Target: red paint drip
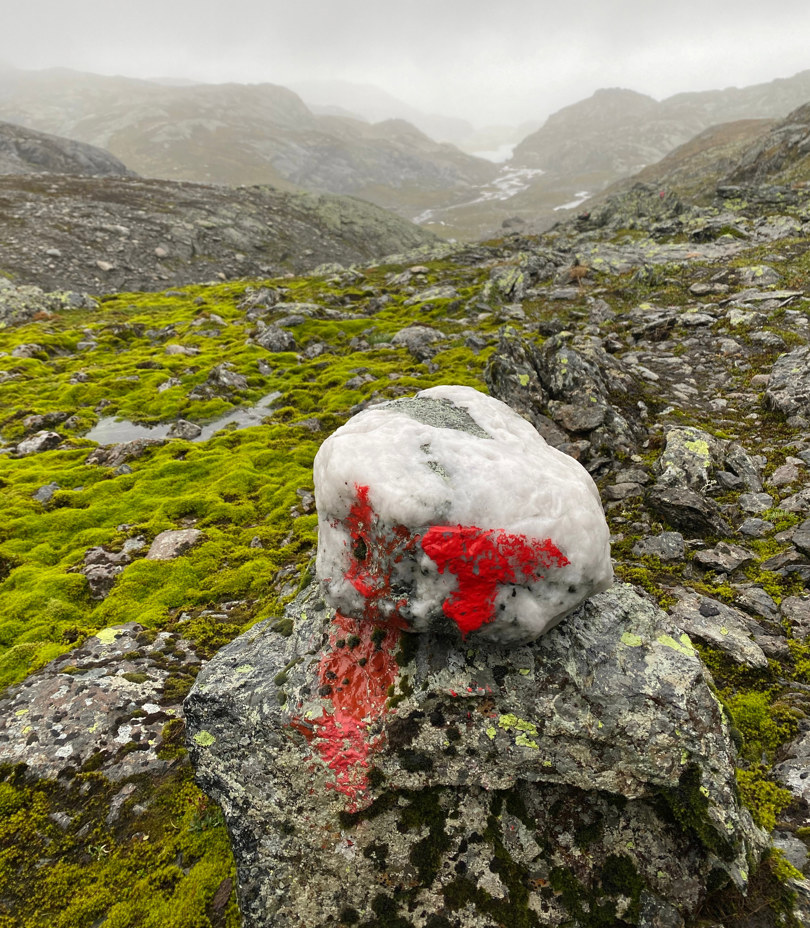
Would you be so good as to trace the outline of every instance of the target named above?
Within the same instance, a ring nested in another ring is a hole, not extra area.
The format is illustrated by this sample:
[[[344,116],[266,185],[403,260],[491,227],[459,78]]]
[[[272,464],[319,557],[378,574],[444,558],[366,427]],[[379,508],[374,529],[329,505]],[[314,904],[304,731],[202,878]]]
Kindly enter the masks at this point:
[[[344,576],[365,599],[365,618],[375,620],[385,613],[381,607],[383,603],[390,603],[392,594],[390,570],[392,565],[401,562],[406,552],[412,550],[418,541],[418,536],[412,535],[405,526],[398,525],[386,530],[380,530],[378,518],[369,501],[369,487],[355,484],[357,496],[350,509],[346,522],[352,542],[351,566]],[[396,605],[401,608],[405,601],[400,601]]]
[[[501,530],[483,530],[474,526],[432,526],[421,539],[422,548],[437,565],[441,574],[447,570],[458,578],[458,588],[443,602],[443,612],[457,624],[464,636],[494,619],[495,600],[498,586],[505,583],[524,583],[542,579],[544,575],[540,571],[553,567],[563,567],[570,563],[550,539],[541,541],[522,535],[509,534]]]
[[[331,704],[331,711],[327,710],[321,718],[312,720],[312,729],[301,719],[295,719],[292,725],[304,733],[336,779],[327,786],[344,794],[351,800],[350,811],[355,810],[368,785],[366,773],[371,755],[380,745],[383,736],[372,736],[369,731],[372,724],[384,714],[389,687],[397,680],[398,668],[394,654],[404,623],[397,618],[384,624],[353,618],[336,613],[330,629],[330,642],[318,664],[318,680],[321,687],[331,687],[327,697]]]

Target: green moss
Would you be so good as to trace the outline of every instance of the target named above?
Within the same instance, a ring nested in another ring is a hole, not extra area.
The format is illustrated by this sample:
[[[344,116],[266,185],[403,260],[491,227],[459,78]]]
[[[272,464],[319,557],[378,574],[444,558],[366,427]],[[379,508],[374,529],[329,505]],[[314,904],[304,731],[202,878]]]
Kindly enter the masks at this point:
[[[783,744],[793,739],[798,731],[798,720],[790,707],[774,700],[773,696],[766,692],[742,692],[726,698],[726,704],[736,728],[743,734],[744,742],[741,754],[744,759],[752,763],[773,762],[777,749]]]
[[[227,835],[220,813],[193,785],[190,768],[185,764],[151,787],[140,786],[134,797],[147,809],[131,826],[122,819],[111,827],[105,820],[111,798],[121,786],[109,783],[97,774],[79,774],[68,788],[59,783],[26,779],[21,769],[5,768],[0,773],[0,847],[0,888],[6,909],[14,912],[14,923],[33,928],[82,928],[101,920],[112,926],[161,926],[213,928],[210,905],[224,878],[236,879]],[[238,928],[240,919],[233,891],[216,928]],[[70,823],[65,829],[55,825],[53,814],[67,815]],[[35,870],[26,864],[34,855],[43,861]]]
[[[273,683],[279,687],[283,686],[287,681],[289,671],[304,659],[301,657],[297,657],[289,662],[274,678]]]
[[[756,823],[770,833],[773,830],[779,815],[793,800],[792,794],[772,781],[768,775],[768,768],[759,763],[747,770],[737,770],[736,775],[741,797],[746,806],[750,809]]]
[[[731,860],[734,856],[734,849],[731,843],[718,829],[708,815],[709,803],[708,795],[702,791],[700,769],[696,764],[689,764],[681,775],[678,787],[661,791],[661,797],[676,821],[682,828],[692,833],[705,848],[715,854],[722,860]]]

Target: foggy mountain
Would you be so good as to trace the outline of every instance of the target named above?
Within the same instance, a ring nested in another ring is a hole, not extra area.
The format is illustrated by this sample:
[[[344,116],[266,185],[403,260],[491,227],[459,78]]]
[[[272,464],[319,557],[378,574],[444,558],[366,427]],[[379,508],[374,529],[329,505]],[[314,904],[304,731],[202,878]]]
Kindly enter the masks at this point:
[[[604,89],[557,112],[516,146],[512,159],[499,166],[429,137],[425,115],[374,87],[337,82],[296,85],[323,111],[316,114],[293,90],[273,84],[168,84],[55,69],[36,73],[10,69],[0,73],[0,119],[105,148],[141,176],[227,185],[272,185],[281,190],[306,190],[354,195],[395,212],[444,237],[474,239],[496,234],[503,228],[544,229],[589,197],[655,163],[714,126],[741,120],[778,119],[810,99],[810,71],[751,87],[679,94],[661,101],[628,89]],[[461,133],[469,128],[464,121],[440,118],[431,125],[436,136]],[[502,146],[501,131],[478,130],[479,145]]]
[[[223,184],[271,184],[282,189],[298,188],[357,196],[410,217],[430,206],[449,205],[462,200],[497,173],[495,165],[434,141],[402,120],[391,120],[373,125],[344,117],[315,115],[293,91],[272,84],[167,86],[128,78],[110,78],[58,69],[40,72],[12,71],[0,74],[0,118],[42,131],[52,132],[105,148],[142,176]]]

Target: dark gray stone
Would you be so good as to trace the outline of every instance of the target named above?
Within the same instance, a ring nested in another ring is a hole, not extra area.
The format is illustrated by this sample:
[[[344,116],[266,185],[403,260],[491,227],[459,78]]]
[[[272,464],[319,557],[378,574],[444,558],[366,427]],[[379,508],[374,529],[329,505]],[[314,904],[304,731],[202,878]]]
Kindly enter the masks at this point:
[[[782,413],[786,416],[803,415],[810,415],[810,346],[802,346],[791,351],[777,359],[773,367],[765,394],[766,401],[769,407]]]
[[[744,512],[754,514],[766,511],[774,507],[774,499],[769,494],[762,492],[751,492],[741,494],[738,500],[738,505]]]
[[[664,487],[657,484],[648,491],[647,502],[651,509],[670,525],[691,535],[729,535],[733,531],[720,514],[716,505],[710,500],[687,488]]]
[[[749,517],[739,526],[739,532],[742,534],[752,538],[759,538],[766,537],[775,527],[774,523],[769,521],[754,517]]]
[[[433,357],[437,350],[435,343],[444,337],[443,333],[427,326],[413,325],[405,328],[396,333],[391,340],[391,344],[408,349],[412,356],[418,360],[423,361]]]
[[[810,556],[810,519],[806,519],[801,525],[797,527],[792,536],[791,541],[795,547],[806,555]]]
[[[350,909],[362,918],[407,916],[407,923],[424,928],[438,916],[461,928],[484,928],[493,922],[478,900],[496,899],[504,919],[524,909],[550,927],[573,923],[572,897],[542,891],[549,881],[574,872],[618,919],[632,917],[604,874],[608,858],[638,872],[644,901],[636,925],[678,925],[675,913],[693,917],[705,899],[707,874],[719,866],[743,889],[747,876],[746,853],[757,855],[762,839],[736,797],[733,748],[702,663],[688,640],[661,611],[622,585],[593,598],[538,642],[522,648],[458,647],[448,640],[425,635],[400,638],[397,631],[335,616],[312,586],[288,607],[285,619],[262,622],[222,650],[203,670],[185,704],[191,755],[200,787],[223,806],[237,861],[239,899],[245,928],[337,925]],[[712,852],[690,830],[677,825],[679,802],[699,795],[701,830]],[[517,896],[504,865],[526,875]],[[579,835],[589,828],[597,830],[584,855]]]
[[[636,543],[633,548],[633,554],[641,556],[654,556],[663,561],[675,562],[683,560],[685,556],[684,537],[678,532],[663,532],[657,535],[643,538]]]
[[[782,614],[789,622],[793,631],[794,637],[800,640],[805,640],[810,634],[810,597],[806,596],[791,596],[783,598],[780,606]]]
[[[756,669],[766,669],[769,663],[761,648],[751,639],[745,615],[737,610],[722,603],[684,590],[679,590],[679,603],[670,612],[672,619],[692,637],[724,652],[739,664]]]
[[[86,463],[116,468],[120,468],[126,461],[138,459],[150,450],[160,447],[166,442],[161,439],[136,439],[131,441],[108,446],[100,446],[87,457]]]
[[[31,497],[38,502],[45,504],[51,501],[53,495],[56,490],[60,489],[60,485],[54,481],[39,488]]]
[[[719,542],[715,547],[698,551],[693,560],[703,568],[724,573],[730,573],[753,562],[755,554],[741,546],[725,542]]]
[[[270,325],[265,327],[261,327],[254,336],[254,340],[263,348],[269,351],[273,352],[296,351],[298,346],[293,335],[289,332],[276,325]]]

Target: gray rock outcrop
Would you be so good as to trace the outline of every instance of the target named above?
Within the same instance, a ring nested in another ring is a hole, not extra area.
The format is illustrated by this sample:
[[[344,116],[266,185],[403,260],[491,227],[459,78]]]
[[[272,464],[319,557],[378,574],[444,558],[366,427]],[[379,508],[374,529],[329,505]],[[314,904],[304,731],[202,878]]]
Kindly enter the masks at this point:
[[[625,585],[597,595],[535,644],[509,650],[490,645],[465,647],[431,635],[402,635],[394,627],[352,620],[330,611],[314,584],[301,594],[281,619],[264,621],[227,646],[204,668],[185,704],[190,749],[199,785],[223,806],[237,859],[240,904],[245,928],[360,924],[421,928],[575,924],[596,911],[609,923],[681,926],[707,899],[707,886],[746,885],[749,862],[758,858],[762,837],[739,802],[734,779],[735,752],[703,666],[687,637],[660,611]]]
[[[803,346],[781,356],[773,366],[765,396],[770,407],[781,412],[787,416],[800,415],[810,418],[810,347]]]
[[[0,121],[0,174],[29,174],[48,173],[101,176],[117,175],[117,176],[133,175],[120,160],[101,148],[71,139],[37,131],[7,122]]]

